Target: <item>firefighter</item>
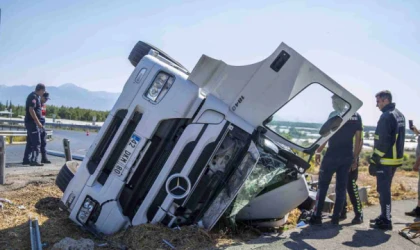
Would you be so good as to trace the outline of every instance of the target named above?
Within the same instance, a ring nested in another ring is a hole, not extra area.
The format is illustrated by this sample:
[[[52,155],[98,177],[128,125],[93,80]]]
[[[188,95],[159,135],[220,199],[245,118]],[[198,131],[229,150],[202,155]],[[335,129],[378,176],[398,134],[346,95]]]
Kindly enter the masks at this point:
[[[331,223],[337,225],[346,200],[346,189],[348,180],[349,170],[357,168],[357,160],[360,152],[361,140],[361,133],[363,129],[360,115],[356,113],[352,116],[350,120],[345,123],[328,141],[329,145],[320,167],[319,184],[315,208],[309,223],[313,225],[322,224],[322,219],[321,214],[329,186],[334,173],[336,173],[336,200],[332,217]],[[341,116],[348,108],[343,100],[339,97],[334,95],[332,98],[333,100],[333,106],[336,111],[331,114],[330,117],[337,115]],[[325,143],[316,150],[315,160],[318,165],[320,162],[320,154],[327,143]],[[360,214],[356,214],[355,223],[363,221],[361,213]],[[353,151],[353,138],[355,138],[355,148]]]
[[[41,149],[40,147],[41,155],[41,163],[48,164],[52,163],[48,159],[46,153],[46,142],[47,144],[46,137],[47,135],[45,130],[46,112],[46,104],[45,104],[50,98],[49,99],[49,94],[50,93],[46,92],[42,95],[41,100],[41,117],[40,121],[44,128],[42,128],[40,132],[41,144]]]
[[[38,162],[38,157],[40,150],[40,146],[41,142],[40,137],[40,131],[43,127],[40,121],[41,115],[41,107],[40,98],[45,92],[45,85],[41,83],[36,85],[35,91],[31,92],[28,96],[26,100],[26,105],[25,110],[26,112],[24,121],[27,132],[27,143],[23,159],[23,164],[33,166],[42,166],[44,165]]]
[[[390,91],[385,90],[376,94],[376,100],[377,106],[382,112],[375,131],[374,140],[374,147],[372,155],[370,159],[369,173],[377,178],[377,192],[378,190],[381,209],[381,213],[379,217],[371,221],[371,227],[386,230],[392,230],[391,211],[391,186],[393,177],[397,168],[402,165],[403,160],[405,136],[405,117],[400,111],[395,108],[396,104],[392,102],[392,95]]]

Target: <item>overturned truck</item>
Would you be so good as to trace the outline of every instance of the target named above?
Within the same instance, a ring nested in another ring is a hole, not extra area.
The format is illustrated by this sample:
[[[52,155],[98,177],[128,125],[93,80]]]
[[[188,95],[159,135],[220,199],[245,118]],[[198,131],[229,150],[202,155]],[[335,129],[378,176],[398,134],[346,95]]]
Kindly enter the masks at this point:
[[[196,225],[210,230],[222,216],[238,220],[248,221],[261,226],[275,226],[292,210],[308,198],[308,188],[304,175],[314,151],[323,143],[361,107],[362,102],[283,42],[266,60],[248,66],[232,66],[203,54],[191,72],[178,62],[157,48],[144,42],[138,42],[128,57],[135,68],[108,117],[80,165],[69,161],[60,171],[55,182],[64,193],[60,205],[69,211],[71,220],[84,227],[106,234],[112,234],[131,225],[150,223],[161,223],[171,227],[186,225]],[[344,111],[331,116],[332,106],[331,95],[339,96],[345,107]]]

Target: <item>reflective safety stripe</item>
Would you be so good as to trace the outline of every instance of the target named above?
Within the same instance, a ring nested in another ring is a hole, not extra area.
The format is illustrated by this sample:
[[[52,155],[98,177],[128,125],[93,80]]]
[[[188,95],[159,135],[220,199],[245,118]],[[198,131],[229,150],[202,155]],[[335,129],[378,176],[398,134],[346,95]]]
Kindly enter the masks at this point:
[[[382,152],[375,148],[374,151],[374,153],[380,156],[381,157],[382,157],[386,154],[383,152]]]
[[[381,164],[386,165],[393,166],[397,165],[401,165],[403,162],[403,158],[395,159],[383,158],[380,160]]]
[[[393,159],[397,159],[397,148],[396,147],[398,138],[398,134],[396,134],[396,138],[395,142],[393,146]]]
[[[374,137],[375,140],[379,140],[379,135],[375,134]]]

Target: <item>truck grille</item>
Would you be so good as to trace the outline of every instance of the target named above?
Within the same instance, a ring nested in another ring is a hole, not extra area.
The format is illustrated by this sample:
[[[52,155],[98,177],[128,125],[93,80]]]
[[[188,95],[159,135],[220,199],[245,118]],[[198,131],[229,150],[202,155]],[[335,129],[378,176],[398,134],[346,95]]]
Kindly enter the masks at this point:
[[[113,168],[117,162],[119,158],[127,144],[136,128],[141,119],[142,115],[139,111],[135,111],[132,117],[128,123],[126,127],[118,141],[115,143],[115,147],[107,162],[106,162],[104,167],[99,177],[98,178],[98,182],[103,185],[104,185],[110,174]]]
[[[94,173],[102,159],[109,146],[115,135],[122,123],[122,122],[126,116],[128,111],[127,109],[122,109],[117,111],[113,118],[113,119],[103,135],[101,140],[98,144],[87,165],[88,172],[92,175]]]
[[[119,201],[123,210],[123,214],[131,219],[134,217],[137,211],[162,169],[177,142],[190,120],[188,119],[169,119],[161,122],[155,134],[151,139],[151,143],[149,148],[140,163],[129,182],[125,186],[120,195]]]

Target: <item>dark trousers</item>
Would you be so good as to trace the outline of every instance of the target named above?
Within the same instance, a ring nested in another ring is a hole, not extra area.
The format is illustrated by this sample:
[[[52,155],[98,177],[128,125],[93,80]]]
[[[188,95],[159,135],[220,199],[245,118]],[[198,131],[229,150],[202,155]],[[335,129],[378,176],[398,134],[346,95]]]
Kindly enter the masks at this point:
[[[386,220],[391,221],[391,188],[392,180],[397,168],[396,167],[388,166],[378,165],[376,166],[377,188],[377,192],[379,193],[379,197],[381,208],[381,218]]]
[[[27,141],[25,149],[23,161],[37,161],[40,150],[41,140],[40,135],[40,131],[39,129],[34,122],[25,122],[25,127],[27,131]]]
[[[358,186],[356,182],[358,178],[358,167],[356,170],[349,172],[349,174],[347,186],[347,192],[349,196],[351,202],[353,206],[353,208],[355,215],[361,215],[362,213],[362,206],[361,201],[359,195]],[[342,214],[345,214],[347,210],[347,200],[345,200],[345,204],[343,208]]]
[[[333,213],[333,217],[338,218],[343,208],[346,198],[346,190],[348,179],[348,174],[352,163],[353,157],[352,156],[348,157],[324,157],[321,165],[318,186],[317,198],[314,212],[315,216],[321,216],[327,193],[332,177],[336,172],[336,199]]]
[[[40,148],[41,156],[43,160],[47,159],[46,152],[46,145],[47,143],[46,138],[47,134],[46,133],[45,128],[42,128],[40,131],[40,137],[41,141]]]

